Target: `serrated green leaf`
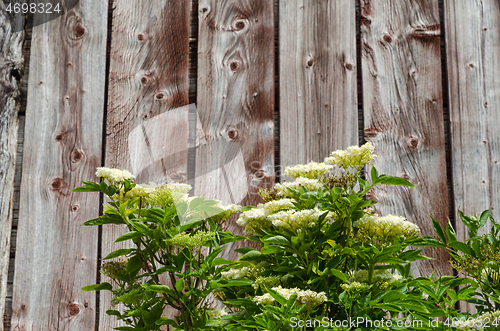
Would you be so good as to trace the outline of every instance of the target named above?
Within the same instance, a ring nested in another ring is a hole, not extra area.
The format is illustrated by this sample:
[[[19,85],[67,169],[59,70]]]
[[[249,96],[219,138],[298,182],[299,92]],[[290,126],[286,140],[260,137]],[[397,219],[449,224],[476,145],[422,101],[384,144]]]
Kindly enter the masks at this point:
[[[433,225],[434,230],[442,242],[445,244],[447,243],[445,235],[443,230],[440,224],[435,219],[431,217],[431,218]]]
[[[280,245],[290,245],[290,243],[286,237],[279,235],[276,236],[272,236],[272,237],[265,238],[262,240],[264,243]]]
[[[85,286],[81,288],[84,291],[94,291],[105,290],[112,291],[112,285],[106,282],[102,283]]]
[[[460,251],[470,256],[475,257],[475,254],[473,249],[468,245],[464,243],[457,241],[456,242],[452,242],[448,244],[448,245],[456,250]]]
[[[135,231],[131,231],[118,237],[114,242],[120,242],[128,240],[137,238],[142,237],[142,234],[139,232]]]
[[[349,280],[347,276],[343,273],[340,271],[336,269],[330,269],[330,273],[336,277],[347,283]]]
[[[135,250],[136,249],[119,249],[113,252],[112,252],[106,256],[103,260],[115,258],[121,256],[126,255]]]
[[[256,250],[253,250],[246,253],[241,257],[240,257],[239,261],[251,261],[262,260],[263,256],[263,255],[260,251]]]
[[[416,187],[412,183],[407,180],[403,178],[402,178],[383,174],[378,177],[377,185],[396,185],[401,186]]]

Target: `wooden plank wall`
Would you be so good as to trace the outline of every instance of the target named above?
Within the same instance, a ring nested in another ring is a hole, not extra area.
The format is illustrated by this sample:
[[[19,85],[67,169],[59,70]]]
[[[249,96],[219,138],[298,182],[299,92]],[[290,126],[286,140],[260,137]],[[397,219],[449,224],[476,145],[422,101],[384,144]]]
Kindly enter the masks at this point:
[[[9,268],[12,223],[13,219],[14,191],[14,183],[18,130],[18,117],[20,90],[20,82],[24,65],[23,45],[25,40],[24,31],[18,32],[14,31],[5,10],[5,3],[1,2],[0,7],[0,26],[4,27],[0,48],[0,92],[0,198],[0,312],[5,315],[6,309],[8,272]],[[19,25],[23,25],[24,19],[20,17]],[[0,331],[4,330],[2,322],[0,326]]]
[[[380,200],[377,211],[402,215],[419,224],[425,234],[431,234],[430,215],[444,224],[448,215],[456,220],[455,207],[470,213],[498,205],[500,139],[495,130],[500,124],[500,26],[500,4],[494,0],[387,0],[331,1],[271,0],[115,1],[109,28],[106,2],[91,0],[80,3],[68,16],[34,28],[24,144],[19,222],[14,274],[12,329],[93,330],[97,323],[101,331],[120,325],[106,314],[110,297],[102,292],[97,303],[95,294],[81,291],[79,287],[106,279],[98,274],[98,228],[82,228],[80,224],[98,214],[98,197],[68,193],[82,179],[93,180],[96,165],[127,168],[137,175],[138,182],[187,181],[194,185],[194,193],[229,203],[256,204],[256,190],[274,183],[273,172],[292,164],[320,161],[333,150],[366,141],[374,142],[378,156],[375,163],[380,172],[404,176],[420,187],[374,190],[372,197]],[[2,184],[0,239],[8,246],[11,186]],[[438,260],[419,264],[414,274],[451,274],[446,255],[427,251]],[[10,113],[3,111],[0,122],[12,132],[1,144],[12,154],[15,137],[15,108],[9,106]],[[0,68],[4,82],[15,83],[7,76],[22,64],[18,54],[2,50],[3,61],[13,65]],[[102,255],[120,247],[111,243],[124,229],[102,227]],[[12,182],[11,173],[0,168],[0,181]],[[446,157],[445,133],[450,131],[451,156]],[[0,260],[0,276],[4,284],[6,257]],[[105,45],[107,35],[109,46],[109,73],[106,68]],[[466,230],[457,221],[459,238],[465,239]],[[19,49],[22,39],[15,39],[7,45]],[[5,301],[5,287],[0,290],[0,310]],[[107,118],[104,140],[101,121],[104,114]],[[241,230],[230,221],[229,231]],[[236,258],[228,248],[225,257]],[[49,309],[38,302],[52,302]],[[9,331],[9,308],[5,325]],[[6,54],[16,55],[6,62]],[[446,197],[450,191],[451,207]],[[440,20],[439,8],[445,13]],[[187,106],[195,101],[197,108]]]
[[[280,78],[280,152],[281,168],[311,161],[321,162],[335,150],[358,144],[358,121],[356,73],[358,69],[356,59],[356,24],[355,1],[347,2],[339,0],[324,1],[280,0],[279,34]]]
[[[449,88],[452,158],[452,169],[455,210],[455,219],[459,219],[457,209],[461,210],[467,215],[481,212],[486,209],[493,208],[492,214],[498,219],[497,211],[500,203],[500,137],[498,130],[500,123],[500,2],[492,0],[480,1],[458,0],[446,1],[444,15],[447,52],[448,84]],[[461,222],[457,222],[459,241],[468,238],[467,229]],[[462,309],[469,310],[472,305],[463,304]],[[486,233],[491,226],[487,226],[479,235]]]
[[[437,0],[402,1],[396,0],[373,1],[361,0],[361,38],[363,77],[363,94],[365,138],[375,145],[378,158],[373,162],[379,172],[405,177],[419,187],[413,188],[390,186],[378,187],[372,191],[372,197],[380,202],[374,209],[384,215],[390,214],[403,216],[420,225],[423,235],[433,235],[433,231],[430,214],[445,227],[449,211],[447,194],[441,66],[440,43],[440,22]],[[426,253],[437,260],[416,264],[419,270],[413,270],[415,275],[427,275],[436,270],[437,274],[452,274],[452,267],[443,262],[448,259],[442,249],[427,249]]]
[[[112,24],[106,143],[105,166],[131,170],[136,176],[137,183],[162,182],[172,179],[185,182],[187,176],[188,128],[188,95],[189,83],[188,79],[190,3],[186,1],[164,0],[149,0],[145,1],[118,1],[114,5]],[[114,239],[125,232],[125,228],[120,226],[110,227],[104,226],[102,236],[102,256],[132,243],[113,243]],[[115,309],[110,306],[111,295],[108,291],[100,295],[100,330],[125,325],[105,313],[107,309]],[[102,281],[110,281],[107,277],[101,276]]]
[[[31,73],[29,77],[29,94],[28,98],[20,209],[14,279],[12,318],[12,330],[94,330],[96,305],[95,293],[81,292],[82,286],[96,281],[97,250],[97,229],[82,228],[80,224],[87,219],[97,217],[100,197],[96,194],[90,195],[73,194],[69,191],[80,184],[80,180],[95,180],[95,167],[101,164],[102,112],[93,113],[91,109],[103,109],[104,94],[107,4],[99,1],[86,1],[79,4],[62,18],[34,28],[32,42]]]

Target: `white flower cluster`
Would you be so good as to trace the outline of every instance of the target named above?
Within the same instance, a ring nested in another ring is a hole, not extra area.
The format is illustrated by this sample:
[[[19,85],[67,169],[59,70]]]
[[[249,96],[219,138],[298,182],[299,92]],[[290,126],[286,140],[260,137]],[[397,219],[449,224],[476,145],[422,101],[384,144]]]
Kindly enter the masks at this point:
[[[318,305],[327,301],[326,293],[324,292],[317,293],[317,292],[310,290],[301,290],[297,288],[291,288],[289,289],[279,286],[277,287],[271,288],[280,295],[287,300],[295,293],[297,293],[297,304],[306,304],[305,309],[310,310]],[[269,293],[265,293],[265,294],[261,296],[257,296],[253,299],[257,304],[266,305],[271,305],[276,301]]]
[[[500,319],[500,311],[495,311],[493,312],[486,312],[475,318],[474,319],[453,321],[452,326],[457,330],[464,331],[489,329],[492,325],[495,326],[495,321],[497,324]],[[496,330],[497,328],[492,329]]]
[[[264,204],[258,204],[257,208],[262,208],[267,210],[267,211],[271,213],[282,210],[290,209],[294,207],[293,202],[295,201],[292,199],[285,198],[283,199],[270,201]]]
[[[228,271],[224,272],[221,273],[221,279],[225,280],[238,279],[246,278],[251,279],[255,279],[265,270],[263,267],[251,266],[249,267],[245,267],[237,269],[232,268]]]
[[[128,171],[126,170],[122,170],[113,168],[103,167],[98,167],[95,174],[97,177],[101,177],[106,179],[110,182],[120,183],[124,183],[126,179],[131,180],[135,178],[135,176]]]
[[[420,235],[420,228],[415,224],[404,219],[406,218],[392,215],[380,216],[368,212],[360,219],[352,224],[359,229],[357,236],[360,241],[377,241],[388,244],[393,242],[395,238],[402,236],[406,238]]]
[[[372,283],[380,283],[384,282],[393,283],[403,278],[398,274],[392,274],[389,270],[385,269],[377,269],[373,271],[372,279]],[[354,282],[368,283],[369,274],[367,270],[358,270],[351,275],[350,280]]]
[[[259,208],[255,208],[244,212],[240,215],[238,221],[237,219],[236,223],[244,228],[244,234],[254,234],[258,232],[255,230],[269,230],[272,225],[271,221],[268,219],[269,211],[266,209]]]
[[[305,165],[298,165],[291,167],[285,167],[284,175],[290,176],[294,178],[298,178],[301,177],[305,178],[314,179],[330,171],[334,167],[331,165],[323,163],[311,162]]]
[[[302,187],[308,192],[316,191],[325,187],[320,181],[316,179],[311,179],[302,177],[298,177],[295,181],[291,182],[286,182],[282,184],[278,183],[274,187],[279,197],[291,197],[291,192],[287,188],[287,187],[292,189],[299,190],[299,187]]]
[[[303,210],[297,211],[293,210],[283,211],[270,215],[267,217],[272,223],[275,227],[289,230],[293,232],[297,232],[298,230],[307,229],[316,225],[318,220],[321,213],[318,209],[311,209],[309,210]]]
[[[201,231],[191,235],[186,233],[180,233],[169,239],[164,240],[167,246],[173,246],[186,247],[190,249],[203,246],[213,240],[215,233],[211,231],[205,232]]]
[[[251,285],[256,290],[260,288],[261,288],[262,291],[266,291],[264,287],[268,288],[272,288],[277,286],[280,284],[281,278],[280,276],[269,276],[265,277],[259,276],[255,279],[255,283]]]
[[[208,309],[207,312],[208,317],[212,320],[215,319],[219,319],[224,316],[228,314],[227,313],[224,309],[220,310],[222,309],[213,308],[215,309]]]
[[[500,283],[500,276],[499,272],[492,269],[488,267],[487,267],[483,269],[481,273],[481,277],[483,280],[487,280],[489,275],[489,277],[495,282],[498,283]]]
[[[352,296],[354,296],[365,291],[369,290],[373,285],[368,284],[355,281],[353,281],[349,283],[345,283],[341,284],[341,288],[347,292]]]
[[[374,150],[374,147],[372,143],[369,142],[361,146],[351,146],[346,149],[348,150],[338,150],[331,153],[330,157],[325,158],[324,162],[328,164],[332,164],[337,166],[346,170],[350,167],[353,167],[357,169],[361,169],[364,165],[368,164],[372,160],[378,156],[373,154]]]

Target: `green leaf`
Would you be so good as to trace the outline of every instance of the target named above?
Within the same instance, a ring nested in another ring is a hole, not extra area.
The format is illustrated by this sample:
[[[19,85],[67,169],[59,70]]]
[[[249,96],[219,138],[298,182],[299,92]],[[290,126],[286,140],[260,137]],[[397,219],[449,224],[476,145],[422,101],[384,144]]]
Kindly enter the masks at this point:
[[[278,235],[276,236],[265,238],[262,240],[264,243],[280,245],[290,245],[290,243],[287,238],[283,237],[285,236]]]
[[[483,211],[481,215],[480,216],[479,221],[478,228],[480,228],[484,226],[488,218],[489,218],[491,209],[489,209],[484,211]]]
[[[379,175],[377,170],[374,165],[373,167],[372,165],[371,173],[371,177],[373,185],[376,185],[378,183],[378,179]]]
[[[132,231],[118,237],[114,242],[120,242],[128,240],[137,238],[142,237],[142,235],[141,233],[134,231]]]
[[[112,252],[106,256],[103,260],[115,258],[121,256],[126,255],[135,250],[136,249],[119,249],[113,252]]]
[[[447,243],[445,235],[443,230],[441,226],[436,220],[431,217],[433,225],[434,230],[443,243],[445,244]]]
[[[392,176],[387,175],[383,174],[378,177],[378,179],[377,184],[390,185],[406,186],[413,187],[417,187],[407,180],[403,178]]]
[[[448,237],[448,240],[451,242],[457,241],[457,238],[456,233],[452,225],[450,220],[448,220],[447,228],[446,229],[446,233]]]
[[[254,283],[252,280],[246,279],[232,279],[228,280],[214,281],[210,283],[210,287],[213,289],[224,287],[231,287],[235,286],[236,287],[252,285]]]
[[[331,269],[330,272],[332,274],[336,277],[347,283],[349,280],[347,276],[343,273],[340,271],[336,269]]]
[[[249,247],[244,247],[240,248],[234,249],[232,250],[238,253],[245,254],[248,253],[246,252],[257,250],[257,249]]]
[[[263,255],[260,251],[256,250],[253,250],[248,252],[241,257],[240,257],[239,261],[256,261],[256,260],[260,261],[263,259]]]
[[[144,223],[131,221],[131,223],[134,229],[136,229],[138,232],[146,234],[146,235],[151,236],[151,231],[147,225],[145,224]]]
[[[468,245],[464,243],[457,241],[455,242],[453,242],[449,243],[449,246],[470,256],[475,257],[475,254],[473,249]]]
[[[129,259],[126,269],[128,273],[134,274],[131,276],[135,277],[135,276],[141,268],[141,261],[140,259],[136,254]]]
[[[176,294],[174,290],[168,286],[164,285],[156,285],[144,284],[141,286],[145,288],[148,290],[155,292],[167,294],[172,296],[176,297]]]
[[[108,310],[107,309],[106,314],[111,316],[112,315],[117,316],[121,316],[121,313],[119,311],[115,310]]]
[[[177,292],[181,293],[183,291],[184,287],[184,279],[182,278],[180,278],[176,281],[175,288],[177,291]]]
[[[273,245],[267,245],[262,247],[261,252],[262,254],[267,255],[276,253],[281,251],[283,250],[279,247],[281,246]]]
[[[222,265],[226,264],[231,265],[236,263],[230,260],[225,259],[221,257],[217,257],[217,258],[213,260],[212,265],[216,266],[218,265]]]
[[[72,192],[100,192],[101,190],[99,185],[93,182],[83,181],[81,182],[85,185],[83,185],[72,190]]]
[[[85,286],[81,288],[84,291],[94,291],[105,290],[112,291],[112,285],[106,282],[102,283]]]
[[[268,293],[277,301],[283,306],[287,303],[287,300],[283,297],[277,292],[269,288],[266,288]]]

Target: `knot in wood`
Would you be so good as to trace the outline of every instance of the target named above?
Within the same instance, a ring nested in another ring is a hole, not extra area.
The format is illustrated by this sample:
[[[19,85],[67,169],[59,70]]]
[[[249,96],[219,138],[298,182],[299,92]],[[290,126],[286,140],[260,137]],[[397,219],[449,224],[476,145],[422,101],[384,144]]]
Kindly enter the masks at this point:
[[[141,77],[141,80],[140,80],[143,85],[146,85],[147,84],[149,79],[148,78],[147,76],[145,76]]]
[[[155,97],[157,100],[162,100],[165,96],[163,92],[160,92],[156,94]]]
[[[85,35],[86,31],[85,27],[84,27],[81,25],[77,25],[74,30],[74,33],[77,38],[81,38]]]
[[[143,33],[139,33],[137,37],[139,41],[143,41],[145,38],[144,34]]]
[[[239,62],[235,61],[230,63],[230,68],[232,71],[236,71],[239,70],[240,66],[241,68],[241,64]]]
[[[353,68],[353,64],[349,63],[345,63],[344,65],[347,70],[352,70]]]
[[[409,148],[410,147],[414,149],[417,148],[419,143],[418,139],[414,138],[415,137],[410,137],[408,141]]]
[[[201,8],[200,11],[202,13],[206,13],[208,10],[208,8],[204,7],[205,8]]]
[[[79,205],[75,205],[77,204],[73,205],[72,205],[70,209],[71,209],[71,211],[75,212],[79,210],[80,206],[79,208]]]
[[[76,315],[78,314],[80,310],[78,304],[73,303],[68,305],[69,310],[69,314],[72,316]]]
[[[82,158],[84,153],[77,149],[73,151],[71,159],[72,162],[75,163],[79,162]]]
[[[229,139],[234,140],[236,140],[238,136],[238,131],[235,129],[231,129],[227,131],[227,136],[228,134]]]
[[[391,36],[389,35],[384,35],[383,38],[384,41],[388,43],[391,43],[393,40]]]
[[[57,134],[55,138],[55,140],[59,142],[63,141],[66,135],[66,133],[64,132],[60,132],[62,133]]]
[[[313,66],[315,61],[313,60],[315,59],[311,58],[307,61],[307,67],[311,67]]]
[[[245,28],[246,25],[244,21],[240,20],[238,21],[236,21],[235,26],[235,30],[238,31],[239,31]]]
[[[264,177],[265,177],[266,172],[264,170],[260,169],[261,170],[257,170],[255,173],[255,177],[261,179]]]
[[[63,180],[60,178],[56,178],[52,181],[51,186],[53,190],[60,190],[58,189],[62,188],[63,184]]]

